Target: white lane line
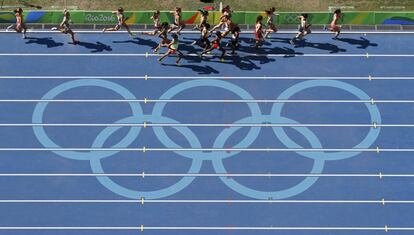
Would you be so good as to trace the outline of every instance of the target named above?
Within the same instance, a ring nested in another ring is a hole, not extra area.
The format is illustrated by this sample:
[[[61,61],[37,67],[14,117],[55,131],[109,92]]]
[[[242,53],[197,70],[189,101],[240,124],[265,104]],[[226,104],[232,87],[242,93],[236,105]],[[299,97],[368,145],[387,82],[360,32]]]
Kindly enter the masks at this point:
[[[0,200],[0,203],[4,204],[8,203],[19,204],[30,204],[63,203],[127,203],[140,204],[151,203],[168,203],[179,204],[190,203],[199,204],[203,203],[210,204],[230,203],[251,204],[273,203],[276,204],[378,204],[382,205],[387,204],[414,204],[414,201],[410,200],[213,200],[184,200],[186,199],[176,200],[173,199],[169,200],[150,200],[145,198],[133,200],[134,199],[116,200],[112,200],[108,199],[104,200],[49,200],[50,199],[42,200],[38,199],[34,200],[30,200],[26,199],[22,200]]]
[[[345,30],[340,32],[343,34],[387,34],[391,35],[406,34],[414,34],[414,31],[408,30],[388,30],[384,31],[378,30],[374,30],[354,31],[356,30],[349,31]],[[74,30],[75,33],[100,34],[103,34],[101,30]],[[60,31],[42,30],[28,30],[28,33],[43,33],[60,34]],[[292,34],[296,34],[297,30],[281,30],[275,35]],[[109,31],[104,34],[124,34],[128,36],[127,31],[117,31],[109,32]],[[327,31],[321,30],[312,31],[312,34],[333,34]],[[198,32],[185,30],[187,31],[181,31],[182,34],[199,34]],[[147,30],[134,30],[130,32],[136,33],[151,32]],[[252,33],[248,30],[244,30],[240,33],[249,35]],[[0,34],[1,33],[15,34],[15,32],[8,32],[5,30],[0,30]]]
[[[365,80],[369,81],[376,80],[414,80],[414,77],[409,76],[389,77],[380,76],[376,77],[372,76],[324,76],[326,77],[318,76],[248,76],[250,77],[244,76],[237,77],[227,76],[25,76],[1,75],[0,79],[130,79],[159,80],[191,80],[198,79],[196,80],[207,79],[234,80]]]
[[[324,76],[326,77],[318,76],[249,76],[251,77],[243,76],[238,77],[226,76],[179,76],[145,76],[142,78],[149,80],[157,79],[164,80],[164,79],[168,80],[177,79],[183,80],[190,79],[188,80],[199,79],[210,79],[233,80],[253,80],[251,79],[258,80],[262,79],[265,80],[369,80],[367,81],[374,80],[414,80],[414,77],[408,76],[388,77],[358,76]]]
[[[160,227],[162,226],[153,227],[141,225],[142,226],[126,227],[102,227],[86,227],[88,226],[80,227],[39,227],[23,227],[19,226],[11,227],[0,227],[0,230],[135,230],[139,231],[152,230],[166,231],[167,230],[184,231],[215,230],[219,231],[220,230],[230,231],[235,230],[256,231],[260,230],[277,231],[275,230],[282,231],[345,231],[386,231],[384,232],[393,231],[414,231],[414,227],[390,227],[386,225],[383,227],[272,227],[235,227],[231,226],[225,227],[203,227],[199,226],[183,227],[178,226],[172,227]]]
[[[226,128],[235,127],[367,127],[374,128],[387,127],[410,128],[414,127],[414,124],[379,124],[375,123],[371,124],[308,124],[297,123],[299,124],[271,123],[228,123],[230,124],[222,123],[149,123],[146,122],[142,123],[0,123],[0,127],[145,127],[143,128],[150,127],[222,127]]]
[[[38,230],[36,231],[43,230],[141,230],[141,227],[90,227],[92,226],[86,227],[78,227],[74,226],[70,227],[51,227],[53,226],[48,227],[42,226],[44,227],[39,226],[35,227],[26,227],[17,226],[13,227],[0,227],[0,230]],[[144,229],[148,230],[147,228]]]
[[[143,178],[148,177],[264,177],[268,178],[273,177],[345,177],[376,178],[410,178],[414,177],[414,174],[385,174],[381,173],[375,174],[313,174],[309,173],[305,174],[292,174],[294,173],[286,174],[262,173],[234,173],[236,174],[228,173],[209,173],[205,174],[201,173],[148,173],[142,172],[144,173],[105,173],[99,174],[89,173],[85,174],[67,173],[49,173],[51,174],[45,173],[44,174],[40,173],[36,174],[32,173],[26,174],[13,173],[7,174],[0,174],[0,177],[139,177]]]
[[[159,57],[163,54],[143,53],[106,53],[96,54],[90,53],[86,54],[82,53],[0,53],[0,56],[7,57]],[[365,58],[370,57],[414,57],[414,54],[351,54],[296,54],[268,54],[246,53],[241,52],[237,55],[226,55],[226,57],[239,57],[240,55],[245,56],[271,57],[361,57]],[[185,54],[185,56],[195,57],[199,57],[201,55],[193,53]],[[217,57],[222,55],[216,54],[210,54],[203,57]]]
[[[0,99],[0,103],[270,103],[268,104],[275,103],[368,103],[372,104],[373,100],[276,100],[272,99],[249,100],[204,100],[196,99],[174,100],[168,100],[146,99],[125,100],[121,100],[113,99],[115,100],[99,99],[59,99],[55,100],[45,99]],[[414,100],[374,100],[374,103],[414,103]]]
[[[145,147],[141,148],[0,148],[0,152],[11,151],[99,151],[108,152],[112,151],[141,152],[169,152],[173,151],[178,152],[242,152],[374,152],[378,153],[383,152],[414,152],[414,149],[406,148],[352,148],[298,148],[294,148],[290,149],[286,148],[150,148]]]
[[[111,53],[93,54],[72,53],[0,53],[0,56],[6,56],[27,57],[49,57],[47,56],[54,57],[122,57],[120,56],[127,57],[131,57],[152,56],[162,56],[158,54],[150,54],[140,53],[132,54],[134,53],[129,54],[125,53],[117,53],[109,54]]]
[[[146,77],[144,76],[0,76],[0,79],[143,79]]]

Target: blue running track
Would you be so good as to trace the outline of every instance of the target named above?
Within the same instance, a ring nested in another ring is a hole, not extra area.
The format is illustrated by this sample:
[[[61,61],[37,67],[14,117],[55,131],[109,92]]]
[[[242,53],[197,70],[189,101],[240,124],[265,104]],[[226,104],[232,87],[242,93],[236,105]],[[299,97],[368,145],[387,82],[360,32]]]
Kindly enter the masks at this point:
[[[411,234],[414,230],[414,125],[414,50],[412,34],[344,34],[340,40],[332,40],[329,34],[315,34],[294,46],[289,44],[290,34],[275,34],[259,49],[252,49],[251,35],[242,34],[242,45],[237,56],[226,56],[224,63],[214,54],[199,58],[200,49],[190,45],[197,35],[186,34],[182,36],[180,50],[187,54],[178,67],[174,58],[166,58],[161,65],[152,51],[159,38],[143,36],[131,39],[124,33],[78,33],[80,45],[71,45],[66,35],[51,33],[31,33],[25,41],[18,34],[0,33],[0,212],[0,235],[140,234],[157,235],[269,234],[290,235],[331,235]]]

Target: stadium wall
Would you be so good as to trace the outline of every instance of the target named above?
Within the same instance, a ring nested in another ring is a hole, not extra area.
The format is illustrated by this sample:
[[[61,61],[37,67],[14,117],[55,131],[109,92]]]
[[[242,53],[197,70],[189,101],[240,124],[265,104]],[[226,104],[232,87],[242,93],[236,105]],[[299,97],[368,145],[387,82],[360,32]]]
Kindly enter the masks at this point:
[[[341,24],[352,25],[414,25],[414,12],[344,12]],[[115,15],[107,11],[71,11],[72,22],[75,24],[114,24],[117,20]],[[28,11],[24,13],[25,15],[25,21],[28,23],[57,24],[62,20],[63,16],[61,11]],[[153,24],[150,18],[152,11],[140,11],[138,12],[126,12],[127,24]],[[258,14],[265,16],[263,12],[234,12],[232,18],[237,24],[254,24]],[[332,13],[322,12],[309,13],[310,22],[315,25],[322,25],[329,24],[332,17]],[[297,19],[298,13],[282,12],[276,19],[276,23],[280,25],[290,25],[298,23]],[[200,17],[200,12],[183,12],[183,18],[186,24],[198,24]],[[0,23],[12,23],[16,21],[13,12],[0,12]],[[173,15],[168,12],[161,12],[161,19],[162,23],[166,21],[170,23],[173,21]],[[220,12],[210,12],[209,21],[212,24],[217,24],[220,16]]]

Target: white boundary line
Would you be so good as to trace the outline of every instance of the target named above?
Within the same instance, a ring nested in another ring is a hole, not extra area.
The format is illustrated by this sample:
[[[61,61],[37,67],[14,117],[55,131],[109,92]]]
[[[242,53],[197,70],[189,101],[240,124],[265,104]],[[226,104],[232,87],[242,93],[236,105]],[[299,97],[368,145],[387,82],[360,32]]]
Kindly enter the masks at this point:
[[[146,75],[142,76],[8,76],[2,75],[0,79],[130,79],[159,80],[169,80],[178,79],[182,80],[205,79],[211,79],[234,80],[298,80],[366,80],[370,81],[379,80],[414,80],[414,76],[398,77],[385,77],[363,76],[356,76],[352,77],[348,76],[328,76],[324,77],[310,76],[303,77],[295,76],[252,76],[248,77],[216,76],[150,76]]]
[[[384,232],[393,231],[414,231],[414,227],[390,227],[386,225],[383,227],[273,227],[275,226],[267,227],[235,227],[231,226],[225,227],[203,227],[199,226],[185,227],[181,227],[177,226],[173,227],[153,227],[141,225],[142,226],[122,227],[86,227],[88,226],[80,227],[23,227],[19,226],[11,227],[0,227],[0,230],[136,230],[142,232],[146,230],[171,231],[194,231],[207,230],[214,231],[212,230],[221,231],[236,231],[234,230],[241,231],[241,230],[248,231],[312,231],[386,231]]]
[[[170,199],[172,200],[148,200],[143,198],[134,200],[133,199],[127,200],[89,200],[48,200],[50,199],[42,200],[38,199],[34,200],[29,199],[19,200],[0,200],[0,204],[12,203],[15,204],[30,204],[57,203],[131,203],[135,204],[156,203],[175,203],[179,204],[190,203],[196,203],[200,204],[202,203],[211,204],[228,203],[251,204],[260,204],[264,203],[269,204],[269,203],[280,204],[379,204],[383,205],[388,204],[414,204],[414,201],[410,200],[384,200],[386,199],[378,200],[275,200],[271,199],[265,200],[212,200],[188,200],[184,199],[178,200]]]
[[[196,99],[174,100],[166,100],[148,99],[144,99],[126,100],[121,100],[113,99],[115,100],[97,99],[65,99],[61,100],[39,99],[0,99],[0,103],[145,103],[143,104],[152,103],[243,103],[263,103],[267,104],[278,103],[364,103],[368,103],[372,104],[379,103],[414,103],[414,100],[377,100],[373,99],[369,100],[308,100],[275,100],[271,99],[252,100],[238,100],[234,99],[226,100],[202,100]]]
[[[389,127],[395,127],[410,128],[414,127],[414,124],[379,124],[375,123],[371,124],[308,124],[299,123],[297,124],[273,123],[233,123],[229,124],[217,123],[149,123],[145,122],[143,123],[77,123],[41,123],[37,124],[29,123],[1,123],[0,127],[145,127],[143,128],[150,127],[222,127],[226,128],[235,127],[368,127],[372,128]]]
[[[367,100],[271,100],[273,99],[265,100],[199,100],[195,99],[177,100],[155,100],[149,99],[123,100],[110,100],[100,99],[96,100],[90,99],[66,99],[62,100],[38,99],[0,99],[0,103],[270,103],[333,103],[395,103],[414,103],[414,100],[373,100],[375,99]]]
[[[11,151],[32,151],[36,152],[41,151],[102,151],[107,152],[114,151],[121,152],[119,151],[132,152],[174,152],[215,152],[213,151],[222,152],[288,152],[374,152],[378,153],[383,152],[414,152],[414,149],[402,148],[353,148],[310,148],[260,148],[150,148],[145,147],[141,148],[0,148],[0,152]]]
[[[414,174],[385,174],[381,173],[375,174],[316,174],[309,173],[305,174],[295,174],[291,173],[287,174],[261,173],[195,173],[147,173],[144,172],[140,173],[127,173],[123,174],[119,173],[96,173],[78,174],[74,173],[68,174],[57,173],[43,174],[20,174],[16,173],[8,174],[0,174],[0,177],[139,177],[143,178],[148,177],[265,177],[269,178],[274,177],[354,177],[381,178],[409,178],[414,177]]]
[[[161,57],[163,54],[143,53],[103,53],[99,54],[95,53],[90,53],[86,54],[82,53],[0,53],[0,56],[5,57]],[[289,54],[268,54],[246,53],[241,52],[237,55],[226,55],[226,57],[254,56],[273,57],[361,57],[365,58],[374,57],[414,57],[414,54],[358,54],[299,54],[295,53]],[[200,57],[200,54],[190,53],[189,54],[185,54],[185,56],[196,57]],[[203,57],[212,57],[221,56],[218,54],[208,54]]]
[[[385,30],[381,31],[375,30],[360,30],[362,31],[357,30],[355,31],[343,30],[340,34],[387,34],[391,35],[400,34],[414,34],[414,31],[410,30]],[[74,30],[75,33],[99,34],[124,34],[128,37],[129,36],[126,31],[121,30],[112,32],[108,31],[104,33],[100,30]],[[28,29],[27,33],[43,33],[58,34],[62,34],[58,31],[44,30],[32,30]],[[288,34],[296,34],[298,30],[281,30],[272,35]],[[333,34],[329,31],[320,30],[312,31],[312,34]],[[242,30],[242,34],[252,35],[253,29],[254,28],[247,30]],[[188,30],[180,32],[183,34],[200,34],[196,31],[189,31]],[[132,30],[133,33],[151,32],[153,30]],[[0,33],[15,34],[17,33],[11,31],[7,32],[4,30],[0,30]],[[141,35],[137,35],[138,37]]]

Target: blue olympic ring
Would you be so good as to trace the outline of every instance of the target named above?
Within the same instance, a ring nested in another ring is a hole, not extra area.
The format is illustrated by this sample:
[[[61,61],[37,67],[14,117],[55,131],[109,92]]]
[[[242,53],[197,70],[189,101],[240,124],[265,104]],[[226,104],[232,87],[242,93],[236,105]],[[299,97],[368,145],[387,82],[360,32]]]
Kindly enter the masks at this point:
[[[136,97],[127,89],[115,83],[102,80],[88,79],[86,80],[77,80],[64,83],[54,88],[45,94],[42,98],[44,100],[49,100],[53,99],[60,94],[71,89],[88,86],[105,88],[113,91],[119,94],[125,99],[136,99]],[[78,160],[89,160],[93,158],[103,158],[111,156],[118,152],[112,151],[101,151],[99,152],[95,151],[87,152],[65,151],[52,151],[58,155],[69,159]],[[47,148],[61,148],[61,146],[57,144],[52,140],[51,140],[42,126],[35,126],[33,129],[35,135],[42,145]],[[117,144],[111,147],[120,148],[128,147],[140,133],[142,127],[132,127],[126,136]],[[44,113],[49,103],[38,103],[34,110],[32,118],[32,123],[39,124],[43,123],[43,119]],[[143,112],[141,106],[136,103],[129,103],[133,116],[142,116]]]
[[[171,88],[160,97],[161,100],[166,100],[171,99],[179,93],[192,88],[201,87],[215,87],[224,89],[230,91],[245,100],[249,100],[254,99],[248,92],[241,88],[231,83],[219,80],[194,80],[181,83]],[[221,158],[233,156],[238,153],[234,151],[230,153],[220,152],[198,152],[195,156],[194,152],[175,152],[185,157],[192,158],[196,157],[197,159],[210,160],[214,158]],[[260,127],[252,127],[249,131],[246,136],[237,146],[239,148],[246,148],[251,145],[252,141],[257,138],[260,132]],[[177,146],[174,141],[169,138],[162,127],[154,127],[155,134],[167,148],[176,148]],[[256,103],[248,103],[247,105],[252,115],[250,116],[260,118],[262,114],[259,105]],[[165,103],[156,103],[153,110],[152,115],[157,116],[163,116],[163,112],[166,105]]]
[[[195,177],[184,177],[176,183],[164,189],[153,191],[137,191],[126,188],[116,183],[108,177],[102,177],[97,178],[101,184],[113,192],[125,197],[137,199],[143,198],[152,199],[156,199],[166,197],[177,193],[185,188],[192,183]],[[163,123],[178,123],[177,121],[169,118],[144,115],[140,117],[129,117],[116,122],[119,123],[134,123],[147,121]],[[98,135],[92,146],[94,148],[101,148],[109,137],[122,127],[107,127]],[[173,127],[187,138],[191,148],[200,148],[201,144],[196,136],[192,133],[188,127]],[[191,166],[187,173],[199,173],[202,166],[203,159],[192,158]],[[93,173],[105,173],[100,159],[94,157],[90,162]]]
[[[247,187],[239,183],[235,180],[224,177],[220,177],[222,182],[233,190],[245,196],[258,199],[282,199],[294,196],[303,192],[312,186],[318,179],[318,177],[307,177],[300,183],[288,189],[269,192],[255,190]],[[305,137],[313,148],[322,148],[322,145],[316,135],[307,128],[303,127],[294,127],[293,129],[297,131]],[[215,149],[223,147],[228,138],[237,131],[241,127],[232,127],[222,132],[216,140],[214,144]],[[295,124],[297,122],[283,117],[267,116],[262,115],[261,120],[262,122]],[[228,173],[221,158],[214,158],[212,161],[216,173],[224,174]],[[315,174],[322,173],[324,166],[324,158],[316,158],[310,173]],[[249,122],[251,118],[247,118],[242,122]]]
[[[311,80],[296,84],[284,91],[277,99],[287,100],[295,94],[303,90],[314,87],[332,87],[341,89],[349,92],[362,100],[370,100],[370,97],[360,89],[350,84],[335,80]],[[323,154],[312,152],[300,152],[301,155],[312,159],[323,157],[326,160],[340,160],[356,156],[361,152],[332,152]],[[380,128],[371,128],[365,138],[357,145],[352,148],[368,148],[375,142],[378,137],[380,132]],[[295,148],[300,147],[292,140],[287,135],[283,128],[279,127],[273,127],[274,132],[278,138],[282,141],[285,146],[289,148]],[[371,119],[371,123],[378,122],[376,123],[381,123],[381,116],[377,106],[370,104],[365,104],[369,112]],[[277,103],[272,107],[271,114],[273,116],[282,116],[282,108],[284,107],[284,103]]]
[[[196,177],[184,177],[171,186],[156,191],[138,191],[121,186],[108,177],[98,176],[98,181],[104,186],[116,194],[133,199],[141,198],[156,199],[170,196],[181,191],[193,182]],[[260,199],[282,199],[294,196],[303,192],[313,185],[318,179],[317,177],[306,177],[299,183],[287,189],[269,192],[255,190],[241,184],[235,180],[224,177],[220,177],[223,183],[233,190],[245,196]],[[160,99],[171,99],[178,94],[188,89],[205,86],[221,88],[230,91],[243,99],[254,99],[247,91],[231,83],[219,80],[195,80],[179,84],[171,88],[160,97]],[[224,152],[213,152],[209,153],[197,152],[176,151],[175,154],[191,159],[192,163],[187,173],[200,173],[203,161],[211,160],[216,173],[224,174],[227,172],[222,159],[238,155],[238,151]],[[127,89],[117,84],[102,80],[76,80],[59,85],[44,95],[42,99],[53,99],[62,92],[75,88],[85,86],[94,86],[106,88],[116,92],[126,99],[135,99],[134,95]],[[317,80],[302,82],[290,87],[281,94],[278,99],[288,99],[296,93],[308,88],[323,86],[339,88],[349,92],[361,99],[369,99],[368,95],[361,90],[349,84],[333,80]],[[263,115],[257,103],[248,103],[247,105],[251,113],[249,117],[237,121],[234,123],[279,123],[296,124],[296,121],[281,116],[283,104],[276,103],[273,107],[270,115]],[[167,123],[180,123],[176,120],[163,116],[166,103],[155,103],[152,115],[144,115],[141,106],[129,103],[133,115],[116,122],[125,124],[132,123],[152,122]],[[89,160],[93,173],[105,173],[102,165],[101,160],[117,153],[116,151],[94,152],[73,152],[53,151],[59,155],[70,159],[81,160]],[[298,154],[312,159],[314,163],[310,173],[322,173],[326,160],[338,160],[352,157],[358,154],[345,152],[329,153],[318,153],[298,152]],[[261,132],[261,127],[251,127],[245,137],[238,143],[233,148],[247,148],[253,144]],[[214,141],[213,148],[223,148],[229,139],[241,127],[231,127],[223,130]],[[183,147],[173,141],[166,133],[162,127],[152,127],[158,140],[167,148],[179,148]],[[140,134],[141,127],[132,127],[124,138],[112,147],[117,148],[125,148],[131,145]],[[203,146],[193,131],[187,127],[173,127],[185,137],[192,148],[200,148]],[[112,126],[102,130],[92,144],[92,148],[101,148],[112,134],[121,128]],[[309,128],[301,127],[292,128],[302,134],[313,148],[322,148],[321,142]],[[49,138],[42,127],[33,127],[35,135],[44,147],[55,148],[61,147]],[[282,127],[274,127],[273,132],[287,148],[303,148],[298,144],[290,139]],[[379,129],[372,129],[364,140],[353,148],[366,148],[372,145],[379,135]],[[33,123],[42,123],[44,112],[48,103],[38,103],[32,117]],[[374,105],[367,105],[372,121],[381,122],[381,118],[378,108]]]

